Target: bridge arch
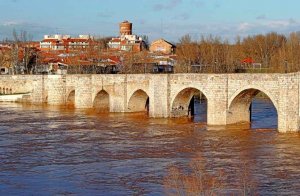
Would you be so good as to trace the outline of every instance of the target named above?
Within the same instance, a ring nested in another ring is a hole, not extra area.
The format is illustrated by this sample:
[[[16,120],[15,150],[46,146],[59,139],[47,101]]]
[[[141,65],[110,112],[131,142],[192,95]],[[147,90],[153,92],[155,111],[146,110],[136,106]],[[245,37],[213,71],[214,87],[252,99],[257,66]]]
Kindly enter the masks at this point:
[[[67,95],[66,104],[68,107],[75,107],[75,90],[71,90]]]
[[[172,100],[171,111],[171,117],[176,117],[193,116],[195,113],[193,104],[196,96],[198,99],[205,100],[206,102],[206,108],[208,104],[208,99],[205,93],[197,88],[193,87],[186,87],[177,92]],[[206,117],[207,115],[207,107],[206,109]]]
[[[227,115],[227,124],[231,124],[241,122],[250,122],[251,120],[251,109],[250,107],[253,100],[255,96],[259,93],[263,93],[272,103],[276,111],[277,117],[278,119],[278,103],[273,95],[263,88],[259,87],[248,86],[241,89],[235,92],[231,97],[228,102]],[[278,125],[278,121],[277,119],[277,123]]]
[[[144,90],[138,89],[131,95],[129,100],[128,103],[128,111],[131,112],[144,112],[142,111],[148,112],[149,110],[149,96]]]
[[[110,110],[110,97],[107,91],[104,90],[100,90],[96,95],[93,101],[93,108],[95,109],[99,112],[109,112]]]

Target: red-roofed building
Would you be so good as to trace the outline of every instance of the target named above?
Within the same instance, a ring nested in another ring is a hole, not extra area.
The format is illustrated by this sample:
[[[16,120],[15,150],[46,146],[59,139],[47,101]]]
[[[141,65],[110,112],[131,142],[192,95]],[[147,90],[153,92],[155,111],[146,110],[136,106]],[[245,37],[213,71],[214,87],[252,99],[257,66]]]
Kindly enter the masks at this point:
[[[41,50],[49,50],[47,51],[54,50],[66,51],[68,52],[69,50],[84,49],[90,46],[92,41],[92,40],[91,36],[87,35],[79,35],[79,37],[73,38],[71,36],[67,35],[54,35],[48,36],[50,35],[45,35],[43,40],[40,42],[40,46]]]
[[[244,59],[240,62],[242,63],[246,63],[250,64],[254,63],[254,60],[250,57]]]

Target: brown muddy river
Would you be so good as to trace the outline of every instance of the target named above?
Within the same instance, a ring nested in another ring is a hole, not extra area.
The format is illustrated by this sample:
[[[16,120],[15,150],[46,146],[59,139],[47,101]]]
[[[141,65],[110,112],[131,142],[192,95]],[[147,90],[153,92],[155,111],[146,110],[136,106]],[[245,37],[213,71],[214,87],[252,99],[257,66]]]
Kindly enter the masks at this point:
[[[164,195],[169,193],[199,195],[198,191],[188,184],[198,185],[199,176],[203,175],[202,181],[207,189],[212,189],[216,195],[240,195],[244,194],[257,195],[300,195],[300,134],[280,134],[276,132],[277,120],[277,115],[271,103],[265,100],[256,99],[253,104],[252,111],[252,127],[245,125],[211,127],[202,122],[206,120],[205,110],[198,110],[199,104],[195,106],[198,112],[193,119],[149,119],[145,114],[97,114],[90,111],[69,110],[45,107],[36,107],[10,103],[0,103],[0,195]],[[217,186],[210,183],[218,171],[223,171]],[[177,168],[175,175],[172,168]],[[198,163],[202,167],[195,167]]]

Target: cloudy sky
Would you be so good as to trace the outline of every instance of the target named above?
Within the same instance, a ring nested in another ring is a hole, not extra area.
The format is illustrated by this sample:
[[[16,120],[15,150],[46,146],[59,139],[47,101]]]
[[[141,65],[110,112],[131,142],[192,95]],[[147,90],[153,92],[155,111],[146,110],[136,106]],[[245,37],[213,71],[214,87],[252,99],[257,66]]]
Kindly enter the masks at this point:
[[[168,40],[175,42],[182,36],[189,33],[194,39],[198,39],[202,35],[218,35],[225,39],[233,40],[237,35],[244,36],[274,31],[281,33],[288,33],[294,31],[300,31],[300,0],[126,0],[19,0],[0,0],[0,40],[11,36],[14,28],[18,31],[24,30],[32,34],[34,40],[40,40],[44,34],[52,34],[56,33],[76,35],[77,34],[87,34],[103,36],[114,36],[118,35],[118,23],[124,20],[128,20],[133,22],[134,33],[140,35],[147,35],[151,40],[163,37]]]

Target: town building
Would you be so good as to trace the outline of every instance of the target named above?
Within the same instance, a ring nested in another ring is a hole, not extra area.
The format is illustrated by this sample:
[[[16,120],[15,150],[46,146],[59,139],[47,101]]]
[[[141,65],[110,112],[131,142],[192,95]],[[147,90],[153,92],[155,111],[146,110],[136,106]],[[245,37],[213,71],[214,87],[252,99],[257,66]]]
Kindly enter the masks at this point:
[[[142,38],[136,35],[132,34],[132,23],[128,22],[129,21],[125,21],[119,24],[120,37],[113,38],[109,41],[108,45],[110,49],[124,51],[128,51],[139,52],[146,48],[145,43]]]
[[[173,44],[163,39],[160,39],[153,41],[151,44],[149,49],[151,53],[152,52],[166,54],[171,54],[175,53],[176,46]]]
[[[90,46],[92,41],[92,37],[88,35],[79,35],[79,37],[72,37],[69,35],[62,35],[56,34],[54,35],[45,35],[43,40],[40,43],[40,49],[43,50],[64,50],[66,51],[71,50],[84,49]]]

